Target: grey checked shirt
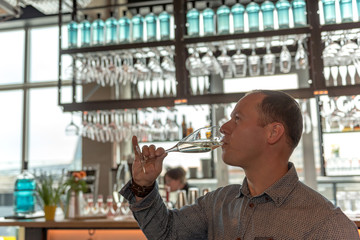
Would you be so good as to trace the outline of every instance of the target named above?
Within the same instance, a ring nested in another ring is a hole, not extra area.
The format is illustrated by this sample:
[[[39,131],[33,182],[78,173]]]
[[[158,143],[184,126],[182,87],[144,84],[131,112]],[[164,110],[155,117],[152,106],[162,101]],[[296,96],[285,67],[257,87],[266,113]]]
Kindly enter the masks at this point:
[[[149,240],[168,239],[188,240],[202,239],[227,240],[260,240],[271,239],[275,240],[318,239],[351,240],[360,239],[356,225],[344,215],[340,209],[333,206],[333,204],[317,192],[308,187],[299,181],[294,165],[289,162],[289,172],[259,196],[251,197],[245,177],[242,185],[236,184],[220,188],[199,198],[195,204],[172,210],[167,209],[158,191],[158,186],[140,202],[135,203],[135,198],[129,187],[131,182],[127,183],[120,192],[131,203],[130,207],[140,227]]]

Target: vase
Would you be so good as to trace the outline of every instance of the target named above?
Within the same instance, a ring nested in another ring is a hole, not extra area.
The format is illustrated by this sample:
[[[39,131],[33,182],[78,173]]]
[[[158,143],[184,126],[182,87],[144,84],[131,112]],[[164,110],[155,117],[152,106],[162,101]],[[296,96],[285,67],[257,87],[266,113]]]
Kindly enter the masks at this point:
[[[57,206],[47,205],[44,206],[45,220],[48,221],[53,221],[55,217],[55,214]]]
[[[83,212],[84,208],[83,199],[83,192],[81,191],[77,191],[69,190],[67,194],[67,201],[65,213],[65,218],[76,218],[80,217],[84,215]]]

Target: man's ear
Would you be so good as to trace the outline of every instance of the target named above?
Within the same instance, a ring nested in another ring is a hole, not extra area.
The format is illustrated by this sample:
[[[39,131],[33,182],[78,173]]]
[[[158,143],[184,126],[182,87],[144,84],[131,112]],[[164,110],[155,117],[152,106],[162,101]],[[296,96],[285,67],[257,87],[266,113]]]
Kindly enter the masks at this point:
[[[269,144],[274,144],[278,142],[284,134],[285,130],[283,124],[277,122],[273,122],[275,123],[272,123],[267,126],[268,130],[268,136],[267,140]]]

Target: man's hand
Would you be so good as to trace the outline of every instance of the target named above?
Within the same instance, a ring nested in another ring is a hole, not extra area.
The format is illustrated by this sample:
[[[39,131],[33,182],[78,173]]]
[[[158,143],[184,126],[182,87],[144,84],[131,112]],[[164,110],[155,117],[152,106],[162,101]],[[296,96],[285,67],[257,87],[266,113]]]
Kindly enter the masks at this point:
[[[156,181],[157,177],[161,174],[162,170],[162,165],[163,161],[167,154],[163,148],[157,148],[153,145],[148,146],[146,145],[142,147],[142,153],[139,149],[137,137],[133,135],[132,141],[133,147],[135,154],[135,160],[132,167],[132,173],[133,179],[138,185],[143,186],[150,186]]]

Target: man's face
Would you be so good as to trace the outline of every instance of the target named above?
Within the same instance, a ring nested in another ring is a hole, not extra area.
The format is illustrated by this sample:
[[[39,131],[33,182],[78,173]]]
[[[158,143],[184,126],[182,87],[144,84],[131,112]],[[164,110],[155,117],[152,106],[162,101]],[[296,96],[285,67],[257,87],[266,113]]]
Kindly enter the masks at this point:
[[[256,166],[256,161],[263,152],[266,142],[266,132],[264,127],[258,125],[259,122],[258,103],[259,105],[265,96],[261,94],[257,93],[248,95],[241,99],[236,105],[231,115],[231,119],[222,126],[221,127],[221,132],[224,133],[224,143],[222,146],[222,157],[224,162],[233,166],[239,166],[245,169],[252,166]]]
[[[182,185],[180,181],[181,180],[176,180],[171,178],[167,176],[166,175],[164,179],[165,181],[165,185],[169,187],[171,192],[176,191],[180,189],[181,189],[181,185]]]

